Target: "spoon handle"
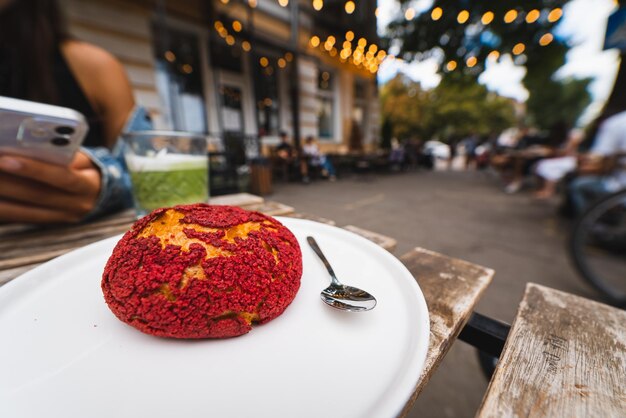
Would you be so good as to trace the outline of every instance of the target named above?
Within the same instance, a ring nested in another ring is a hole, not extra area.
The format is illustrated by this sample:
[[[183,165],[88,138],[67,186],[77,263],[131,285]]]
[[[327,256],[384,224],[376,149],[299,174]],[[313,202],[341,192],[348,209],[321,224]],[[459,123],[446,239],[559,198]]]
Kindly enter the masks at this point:
[[[319,247],[316,241],[312,236],[308,236],[307,241],[313,250],[321,260],[326,268],[331,277],[332,283],[336,285],[340,285],[339,281],[336,276],[330,264]]]

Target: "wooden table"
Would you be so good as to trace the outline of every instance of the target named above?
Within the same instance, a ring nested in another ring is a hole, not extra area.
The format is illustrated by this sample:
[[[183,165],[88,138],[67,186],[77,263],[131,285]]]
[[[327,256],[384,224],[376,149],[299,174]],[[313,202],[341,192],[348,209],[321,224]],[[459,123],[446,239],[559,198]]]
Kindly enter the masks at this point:
[[[602,305],[534,285],[529,285],[495,374],[478,415],[482,417],[521,416],[618,416],[626,410],[624,389],[626,380],[626,313]],[[420,248],[416,248],[399,258],[416,278],[423,292],[429,309],[431,333],[425,368],[400,416],[406,416],[414,402],[457,338],[493,277],[493,270]],[[90,243],[125,232],[134,220],[133,212],[124,212],[88,224],[51,228],[13,225],[0,227],[0,286],[49,259]],[[334,225],[332,220],[294,211],[292,207],[248,194],[238,194],[213,198],[210,203],[235,205],[269,214],[309,219]],[[371,240],[392,252],[397,242],[392,238],[348,224],[345,229]]]
[[[419,393],[442,360],[470,315],[474,307],[491,280],[494,271],[422,249],[416,249],[400,258],[415,276],[423,291],[429,308],[431,327],[430,345],[424,372],[415,387],[413,396],[406,406],[404,413],[408,411]],[[133,212],[127,211],[88,224],[50,228],[26,226],[0,226],[0,285],[4,284],[21,274],[54,257],[90,243],[125,232],[134,220]],[[295,213],[293,208],[276,202],[266,201],[260,197],[248,194],[238,194],[213,198],[210,203],[235,205],[273,215],[289,216],[332,224],[333,221],[304,213]],[[345,229],[371,240],[389,251],[393,251],[397,242],[392,238],[348,224]]]

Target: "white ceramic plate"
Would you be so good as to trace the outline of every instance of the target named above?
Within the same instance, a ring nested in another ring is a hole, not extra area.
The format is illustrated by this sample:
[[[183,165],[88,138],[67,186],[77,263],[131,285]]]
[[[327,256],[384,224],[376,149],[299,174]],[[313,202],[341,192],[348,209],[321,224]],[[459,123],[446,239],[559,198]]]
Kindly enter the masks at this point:
[[[281,316],[241,337],[222,340],[184,341],[158,338],[144,334],[121,322],[110,312],[103,299],[100,284],[103,267],[120,236],[98,242],[53,260],[21,276],[0,289],[0,416],[16,418],[149,417],[272,417],[392,417],[398,414],[410,396],[423,368],[429,340],[428,311],[421,291],[408,270],[392,255],[364,238],[344,230],[315,222],[286,218],[279,218],[296,236],[302,249],[304,270],[301,287],[294,301]],[[342,282],[367,290],[377,297],[378,304],[372,311],[357,313],[337,311],[321,302],[319,291],[330,283],[325,268],[304,240],[307,235],[314,236]]]

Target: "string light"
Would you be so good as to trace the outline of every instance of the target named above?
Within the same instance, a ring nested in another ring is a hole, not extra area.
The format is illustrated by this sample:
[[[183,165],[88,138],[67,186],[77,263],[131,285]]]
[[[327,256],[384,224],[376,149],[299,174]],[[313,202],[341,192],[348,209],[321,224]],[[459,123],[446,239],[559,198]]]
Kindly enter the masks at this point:
[[[525,50],[525,45],[522,43],[518,43],[513,47],[512,51],[514,55],[518,55],[522,54]]]
[[[235,44],[235,40],[233,36],[231,35],[227,35],[225,39],[227,44],[230,46],[234,45]]]
[[[257,6],[257,0],[248,0],[248,3],[251,8],[256,8]]]
[[[415,10],[411,7],[405,11],[405,19],[409,21],[413,19],[415,16]]]
[[[561,18],[563,13],[561,8],[555,8],[549,13],[548,17],[548,21],[552,23],[556,22],[557,21]]]
[[[285,60],[288,62],[292,62],[293,58],[293,54],[291,52],[287,52],[284,56]]]
[[[182,71],[186,74],[191,74],[193,71],[193,67],[189,64],[184,64],[182,67]]]
[[[269,62],[268,58],[264,57],[261,57],[259,61],[260,65],[263,67],[267,67],[269,63]]]
[[[536,9],[532,9],[534,10],[529,11],[526,16],[526,22],[529,23],[534,23],[540,16],[540,12]]]
[[[336,41],[335,37],[331,35],[327,38],[326,43],[330,44],[332,46],[330,47],[334,46],[334,45]]]
[[[457,20],[459,24],[464,24],[469,18],[469,13],[467,10],[463,10],[461,11],[460,11],[457,17]]]
[[[221,21],[215,21],[214,26],[214,27],[218,32],[222,27],[223,29],[223,25]]]
[[[246,41],[243,41],[241,45],[243,50],[246,52],[249,52],[251,50],[251,46],[250,42]]]
[[[475,66],[477,63],[477,58],[474,56],[472,56],[468,58],[466,62],[467,67],[471,68]]]
[[[323,7],[323,0],[313,0],[313,4],[312,2],[313,7],[316,11],[320,11]]]
[[[229,0],[222,0],[220,1],[224,4],[228,4],[229,2]]]
[[[500,57],[500,53],[498,51],[494,50],[488,54],[488,59],[495,61],[496,60]]]
[[[362,49],[366,46],[367,42],[368,41],[364,38],[360,38],[358,41],[358,46]]]
[[[289,3],[289,0],[278,0],[279,5],[282,7],[287,7]]]
[[[355,6],[356,8],[354,1],[350,0],[345,3],[345,10],[347,14],[352,14],[355,10]]]
[[[448,71],[452,71],[456,69],[457,65],[456,61],[452,60],[446,64],[446,68]]]
[[[310,44],[314,47],[318,47],[320,43],[320,38],[317,36],[312,36],[310,40]]]
[[[441,7],[437,7],[432,10],[431,15],[432,20],[435,21],[439,20],[442,16],[443,12]]]
[[[169,50],[165,52],[164,56],[167,61],[171,63],[175,61],[176,60],[176,56],[175,55],[172,51]]]
[[[504,17],[504,22],[508,24],[509,23],[511,23],[517,19],[518,13],[516,10],[512,9],[507,12]]]
[[[554,37],[551,33],[546,33],[539,39],[539,43],[541,46],[545,46],[549,44],[553,41]]]
[[[239,21],[235,20],[232,24],[233,30],[236,32],[241,32],[242,28],[242,24]]]
[[[348,41],[352,41],[354,38],[354,32],[350,31],[347,31],[345,35],[345,39]]]
[[[494,17],[494,13],[490,11],[488,11],[483,14],[481,21],[484,25],[487,25],[493,21]]]
[[[376,52],[378,49],[377,45],[373,44],[371,44],[368,49],[368,51],[372,53],[372,54],[376,53]]]
[[[329,52],[329,53],[331,57],[335,57],[337,55],[337,51],[336,48],[332,48]]]
[[[281,68],[285,68],[287,64],[286,60],[283,58],[279,58],[277,62],[277,65]]]

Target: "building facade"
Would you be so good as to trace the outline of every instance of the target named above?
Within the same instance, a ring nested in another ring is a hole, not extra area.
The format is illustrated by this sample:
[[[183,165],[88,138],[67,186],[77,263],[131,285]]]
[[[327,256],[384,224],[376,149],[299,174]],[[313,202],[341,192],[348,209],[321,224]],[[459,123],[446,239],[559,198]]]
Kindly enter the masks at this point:
[[[377,47],[375,8],[375,0],[352,3],[354,11],[348,15],[346,3],[317,0],[289,4],[287,0],[180,0],[62,0],[71,34],[77,38],[100,46],[112,53],[125,65],[137,102],[149,109],[157,128],[206,132],[211,136],[216,147],[224,146],[225,141],[260,140],[262,150],[278,142],[278,132],[283,131],[300,140],[313,135],[327,151],[341,152],[360,145],[367,149],[378,143],[380,128],[376,71],[385,54]],[[257,151],[248,148],[250,158]]]

